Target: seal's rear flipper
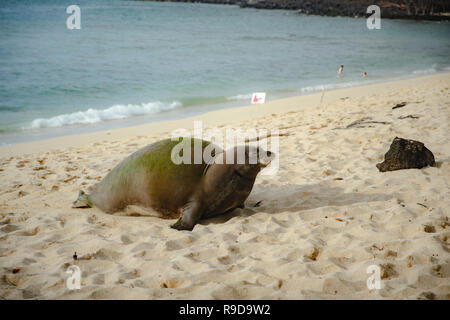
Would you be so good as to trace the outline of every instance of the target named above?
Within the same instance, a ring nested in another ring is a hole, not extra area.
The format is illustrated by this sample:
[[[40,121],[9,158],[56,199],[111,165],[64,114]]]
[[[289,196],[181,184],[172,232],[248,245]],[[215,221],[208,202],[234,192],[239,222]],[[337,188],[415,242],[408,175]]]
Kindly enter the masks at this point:
[[[92,202],[89,198],[89,195],[84,192],[85,191],[80,190],[79,193],[78,198],[77,200],[73,202],[72,208],[92,208],[93,206]]]

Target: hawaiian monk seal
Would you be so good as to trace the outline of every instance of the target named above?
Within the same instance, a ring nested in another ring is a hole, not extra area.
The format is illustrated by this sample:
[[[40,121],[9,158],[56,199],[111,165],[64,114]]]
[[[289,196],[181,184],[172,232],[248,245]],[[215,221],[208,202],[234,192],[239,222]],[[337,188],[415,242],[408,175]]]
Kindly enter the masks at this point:
[[[205,140],[186,138],[178,138],[178,140],[167,139],[154,143],[139,150],[123,160],[96,185],[90,195],[80,191],[78,199],[73,203],[73,207],[78,208],[96,206],[109,214],[123,209],[127,206],[136,204],[153,208],[168,218],[181,217],[171,227],[180,230],[191,230],[200,219],[216,216],[243,206],[253,187],[257,174],[272,161],[275,155],[271,152],[255,146],[243,145],[232,148],[224,152],[220,148]],[[173,161],[174,150],[180,145],[180,140],[185,145],[180,154],[184,160],[191,158],[191,162],[187,161],[178,164]],[[202,152],[210,151],[211,158],[206,161],[204,156],[194,162],[195,144],[200,147]],[[193,152],[187,155],[182,153],[190,148]]]

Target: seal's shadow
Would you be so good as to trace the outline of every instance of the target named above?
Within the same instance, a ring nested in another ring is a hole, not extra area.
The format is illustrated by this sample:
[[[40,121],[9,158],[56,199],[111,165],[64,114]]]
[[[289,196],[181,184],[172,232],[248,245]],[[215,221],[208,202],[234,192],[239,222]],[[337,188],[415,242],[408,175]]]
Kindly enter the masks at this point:
[[[330,187],[324,183],[309,185],[284,185],[273,188],[262,185],[255,185],[251,194],[245,203],[246,207],[243,209],[237,209],[222,215],[208,219],[202,220],[198,223],[203,225],[224,223],[234,217],[247,217],[259,212],[263,212],[271,214],[275,214],[288,211],[295,212],[330,206],[344,206],[356,203],[360,203],[376,201],[384,201],[394,198],[393,194],[382,194],[378,193],[370,194],[358,193],[360,192],[347,193],[340,187]],[[256,207],[254,206],[258,201],[262,201],[260,205]]]

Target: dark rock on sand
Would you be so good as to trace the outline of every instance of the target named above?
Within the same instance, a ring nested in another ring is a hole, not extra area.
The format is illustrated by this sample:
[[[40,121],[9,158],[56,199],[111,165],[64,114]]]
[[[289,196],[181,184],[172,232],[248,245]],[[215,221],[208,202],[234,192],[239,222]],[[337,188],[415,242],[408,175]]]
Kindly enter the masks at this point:
[[[376,166],[379,170],[381,172],[391,171],[403,169],[417,168],[419,169],[428,166],[435,166],[435,159],[433,154],[430,150],[426,148],[422,142],[395,137],[388,151],[385,155],[385,159],[382,163],[378,163]]]

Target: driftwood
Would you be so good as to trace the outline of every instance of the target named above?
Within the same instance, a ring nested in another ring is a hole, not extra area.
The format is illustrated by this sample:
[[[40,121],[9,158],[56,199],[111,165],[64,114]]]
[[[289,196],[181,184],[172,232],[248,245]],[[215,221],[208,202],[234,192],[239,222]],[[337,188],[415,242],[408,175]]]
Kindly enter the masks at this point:
[[[270,131],[267,135],[263,136],[261,136],[253,138],[247,138],[245,139],[245,143],[250,142],[257,141],[268,138],[274,136],[287,136],[291,135],[288,133],[284,133],[272,134]]]
[[[415,115],[408,115],[406,116],[401,116],[397,118],[400,119],[406,119],[408,118],[417,119],[421,116]]]
[[[395,109],[403,107],[408,103],[406,102],[402,102],[398,104],[397,104],[393,107],[391,108],[394,109]]]
[[[435,159],[433,154],[430,150],[426,148],[422,142],[395,137],[388,151],[385,155],[385,159],[382,163],[378,163],[376,166],[379,170],[381,172],[391,171],[403,169],[417,168],[419,169],[428,166],[435,166]]]
[[[357,120],[344,127],[338,127],[333,129],[348,129],[354,127],[359,128],[374,127],[369,125],[371,124],[381,124],[386,125],[391,124],[391,122],[377,121],[372,120],[372,118],[370,117],[364,117],[364,118]]]

